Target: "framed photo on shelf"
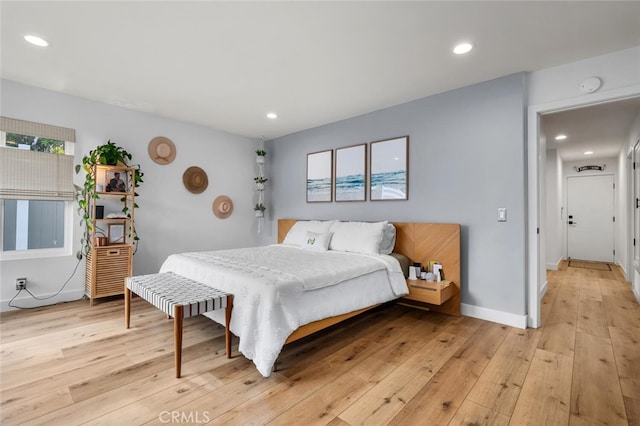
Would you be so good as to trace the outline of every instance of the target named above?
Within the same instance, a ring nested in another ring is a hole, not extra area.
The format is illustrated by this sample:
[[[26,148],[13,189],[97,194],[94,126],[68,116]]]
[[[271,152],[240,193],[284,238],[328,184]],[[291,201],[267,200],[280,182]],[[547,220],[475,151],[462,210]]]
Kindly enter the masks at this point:
[[[408,164],[409,136],[404,136],[396,138],[378,141],[370,143],[370,200],[374,201],[387,200],[408,200]]]
[[[123,192],[123,193],[128,191],[127,173],[122,171],[116,170],[107,170],[106,173],[105,180],[106,184],[105,189],[106,192]]]
[[[335,180],[335,202],[348,201],[366,201],[366,158],[367,144],[360,144],[336,149]]]
[[[333,176],[333,150],[326,151],[317,152],[307,154],[307,182],[306,187],[307,189],[306,202],[332,202]]]
[[[125,244],[125,222],[121,223],[112,223],[108,225],[108,244]]]

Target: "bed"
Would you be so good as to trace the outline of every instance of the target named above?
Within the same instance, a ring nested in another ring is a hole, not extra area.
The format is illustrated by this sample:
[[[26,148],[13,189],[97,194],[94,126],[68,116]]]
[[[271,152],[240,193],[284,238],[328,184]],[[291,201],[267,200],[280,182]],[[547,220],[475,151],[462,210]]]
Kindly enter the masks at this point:
[[[231,332],[239,337],[239,351],[253,362],[264,377],[268,377],[284,345],[386,302],[394,300],[408,294],[404,272],[396,257],[389,255],[395,246],[406,246],[405,228],[383,222],[370,223],[362,222],[278,220],[278,244],[252,248],[175,254],[168,257],[159,272],[172,272],[203,283],[234,295],[234,304],[230,327]],[[224,315],[215,311],[205,315],[223,325]]]

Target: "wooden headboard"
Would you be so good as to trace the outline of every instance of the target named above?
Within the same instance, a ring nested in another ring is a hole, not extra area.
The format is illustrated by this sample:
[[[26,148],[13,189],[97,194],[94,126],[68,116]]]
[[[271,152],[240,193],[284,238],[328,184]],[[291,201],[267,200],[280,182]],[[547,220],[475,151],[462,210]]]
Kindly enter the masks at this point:
[[[435,305],[425,304],[430,310],[460,316],[460,287],[461,283],[460,262],[460,224],[425,223],[419,222],[392,222],[396,228],[396,242],[394,252],[402,254],[408,257],[411,263],[418,262],[426,266],[432,260],[442,263],[445,279],[452,281],[456,288],[452,297],[442,305]],[[278,219],[278,243],[282,243],[289,230],[298,221],[294,219]]]

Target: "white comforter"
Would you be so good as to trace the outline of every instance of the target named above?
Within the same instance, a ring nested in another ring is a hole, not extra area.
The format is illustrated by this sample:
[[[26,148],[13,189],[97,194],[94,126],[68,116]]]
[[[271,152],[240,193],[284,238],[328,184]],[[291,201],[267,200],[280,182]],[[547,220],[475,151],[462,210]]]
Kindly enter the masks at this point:
[[[230,330],[240,338],[239,351],[252,360],[261,374],[267,378],[288,336],[300,326],[316,320],[349,312],[398,297],[408,293],[404,276],[396,259],[385,255],[375,256],[332,251],[314,252],[291,246],[273,245],[264,247],[177,254],[169,256],[162,266],[159,272],[173,272],[235,295]],[[334,297],[340,288],[339,284],[368,278],[386,281],[367,288],[367,292],[374,291],[378,294],[368,294],[364,297],[341,298],[337,300],[328,300],[327,295]],[[221,323],[220,313],[213,313],[210,317]],[[311,300],[313,308],[300,309]]]

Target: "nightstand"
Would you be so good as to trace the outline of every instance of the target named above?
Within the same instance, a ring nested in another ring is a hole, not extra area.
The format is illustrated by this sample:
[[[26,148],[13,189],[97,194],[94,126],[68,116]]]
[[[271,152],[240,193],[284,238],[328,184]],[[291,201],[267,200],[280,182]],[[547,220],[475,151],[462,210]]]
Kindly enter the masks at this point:
[[[406,299],[430,304],[437,305],[441,305],[451,298],[453,295],[455,286],[452,281],[444,280],[440,282],[421,280],[411,280],[407,279],[406,281],[410,293],[402,298]]]

